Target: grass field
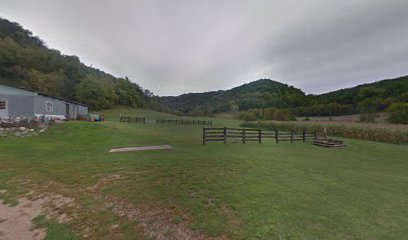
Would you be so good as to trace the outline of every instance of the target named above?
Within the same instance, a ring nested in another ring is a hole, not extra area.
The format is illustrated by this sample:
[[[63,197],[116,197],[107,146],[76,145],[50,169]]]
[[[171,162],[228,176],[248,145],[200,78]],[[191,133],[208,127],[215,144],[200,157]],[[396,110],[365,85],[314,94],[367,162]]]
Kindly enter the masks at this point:
[[[150,119],[167,117],[163,114],[144,110],[117,109],[105,112],[107,122],[102,123],[70,122],[58,125],[41,135],[29,138],[6,137],[0,139],[0,190],[8,190],[0,196],[7,204],[14,204],[17,197],[30,191],[58,194],[75,199],[75,207],[61,209],[74,219],[62,225],[39,216],[33,223],[49,227],[48,239],[230,239],[405,239],[408,234],[408,146],[345,139],[347,147],[340,149],[327,149],[314,146],[309,143],[276,143],[267,140],[260,144],[210,144],[202,146],[202,126],[139,124],[119,123],[119,113],[135,116],[144,116]],[[107,153],[110,148],[170,144],[174,150],[125,153]],[[240,121],[216,118],[214,122],[216,126],[238,127]]]

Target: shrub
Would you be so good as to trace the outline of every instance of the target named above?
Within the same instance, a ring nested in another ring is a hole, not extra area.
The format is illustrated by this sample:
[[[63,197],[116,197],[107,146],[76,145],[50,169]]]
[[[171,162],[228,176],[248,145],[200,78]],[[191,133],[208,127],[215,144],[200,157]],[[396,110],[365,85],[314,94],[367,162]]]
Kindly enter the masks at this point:
[[[391,105],[388,111],[390,112],[390,116],[389,121],[393,123],[402,124],[408,124],[408,103],[395,103]]]
[[[253,121],[257,120],[255,113],[251,112],[242,112],[239,117],[241,119],[245,121]]]
[[[294,116],[289,109],[283,108],[265,108],[264,111],[263,115],[265,120],[271,120],[286,121],[295,120],[295,118]]]
[[[362,122],[375,123],[375,119],[377,116],[378,115],[374,113],[371,113],[367,114],[361,114],[360,117],[360,122]]]

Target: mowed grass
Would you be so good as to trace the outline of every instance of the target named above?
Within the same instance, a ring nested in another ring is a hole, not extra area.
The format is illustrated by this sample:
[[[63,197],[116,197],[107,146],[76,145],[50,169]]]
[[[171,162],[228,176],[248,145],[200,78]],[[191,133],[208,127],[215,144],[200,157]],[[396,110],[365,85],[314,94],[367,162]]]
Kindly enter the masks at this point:
[[[7,189],[7,193],[0,196],[10,202],[18,195],[34,189],[50,191],[74,198],[81,210],[75,221],[68,224],[69,230],[80,239],[85,225],[90,229],[91,239],[150,239],[142,229],[135,227],[138,223],[119,217],[108,209],[101,208],[104,204],[105,198],[97,198],[83,189],[95,184],[105,176],[116,174],[123,176],[103,188],[102,194],[125,200],[137,207],[146,205],[178,210],[171,217],[171,222],[185,224],[188,228],[198,231],[208,237],[227,237],[231,239],[405,239],[408,234],[408,146],[345,139],[347,147],[340,149],[328,149],[314,146],[309,143],[276,143],[266,140],[262,144],[216,143],[202,145],[202,126],[178,125],[119,123],[119,114],[145,117],[149,119],[175,117],[145,110],[121,109],[105,111],[107,121],[102,123],[70,122],[56,126],[40,136],[28,138],[0,138],[0,189]],[[156,145],[170,144],[174,150],[114,154],[106,152],[111,148],[118,147]],[[215,126],[237,127],[240,122],[234,120],[214,119]],[[109,230],[115,223],[120,227],[114,231]]]

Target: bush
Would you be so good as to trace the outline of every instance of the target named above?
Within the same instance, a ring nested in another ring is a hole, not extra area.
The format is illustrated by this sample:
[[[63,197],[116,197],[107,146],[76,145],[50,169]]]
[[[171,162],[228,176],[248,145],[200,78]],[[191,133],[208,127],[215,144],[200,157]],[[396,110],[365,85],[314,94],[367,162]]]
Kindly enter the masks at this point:
[[[250,109],[250,110],[243,112],[240,113],[239,118],[246,121],[254,121],[260,119],[262,119],[263,115],[263,114],[262,110],[258,109]]]
[[[375,120],[377,116],[377,114],[375,113],[370,113],[368,114],[361,114],[360,117],[360,122],[364,122],[373,123],[377,122]]]
[[[256,114],[252,112],[248,112],[250,111],[246,112],[242,112],[239,117],[241,119],[245,121],[253,121],[257,120]]]
[[[265,120],[270,120],[287,121],[296,120],[295,118],[289,109],[283,108],[269,108],[265,109],[263,114]]]
[[[391,123],[404,124],[408,124],[408,103],[395,103],[391,105],[388,111],[390,112],[390,116],[389,120]]]

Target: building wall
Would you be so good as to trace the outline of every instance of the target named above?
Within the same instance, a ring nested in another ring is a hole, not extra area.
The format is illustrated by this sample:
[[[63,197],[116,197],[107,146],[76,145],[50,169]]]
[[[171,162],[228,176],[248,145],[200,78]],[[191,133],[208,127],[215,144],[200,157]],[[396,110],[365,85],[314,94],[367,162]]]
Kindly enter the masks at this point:
[[[6,100],[7,102],[8,117],[33,117],[34,115],[34,96],[18,96],[4,95],[0,94],[0,99],[2,100]]]
[[[88,107],[86,106],[78,105],[79,109],[79,116],[82,116],[88,114]]]
[[[37,93],[0,84],[0,100],[7,100],[7,107],[8,117],[34,117],[35,114],[62,115],[67,117],[70,119],[75,119],[79,116],[88,114],[88,107],[73,103],[38,94]],[[53,103],[52,111],[47,111],[46,106],[47,101]],[[67,114],[66,106],[69,105],[69,117]]]
[[[55,99],[50,97],[48,97],[41,95],[39,95],[34,98],[34,114],[38,114],[57,115],[61,115],[65,116],[66,114],[66,102],[62,100]],[[46,107],[46,103],[49,102],[53,104],[52,110],[47,112]]]
[[[83,116],[88,114],[88,107],[81,105],[73,103],[69,103],[69,113],[70,119],[77,119],[78,116]]]
[[[70,119],[75,119],[79,116],[88,114],[88,108],[85,106],[80,105],[73,103],[41,95],[40,95],[35,98],[34,103],[34,113],[37,114],[59,115],[62,115],[67,117]],[[53,104],[53,111],[47,111],[46,106],[47,101],[48,102],[52,102]],[[68,104],[69,106],[69,116],[66,116],[67,112],[66,108]]]

